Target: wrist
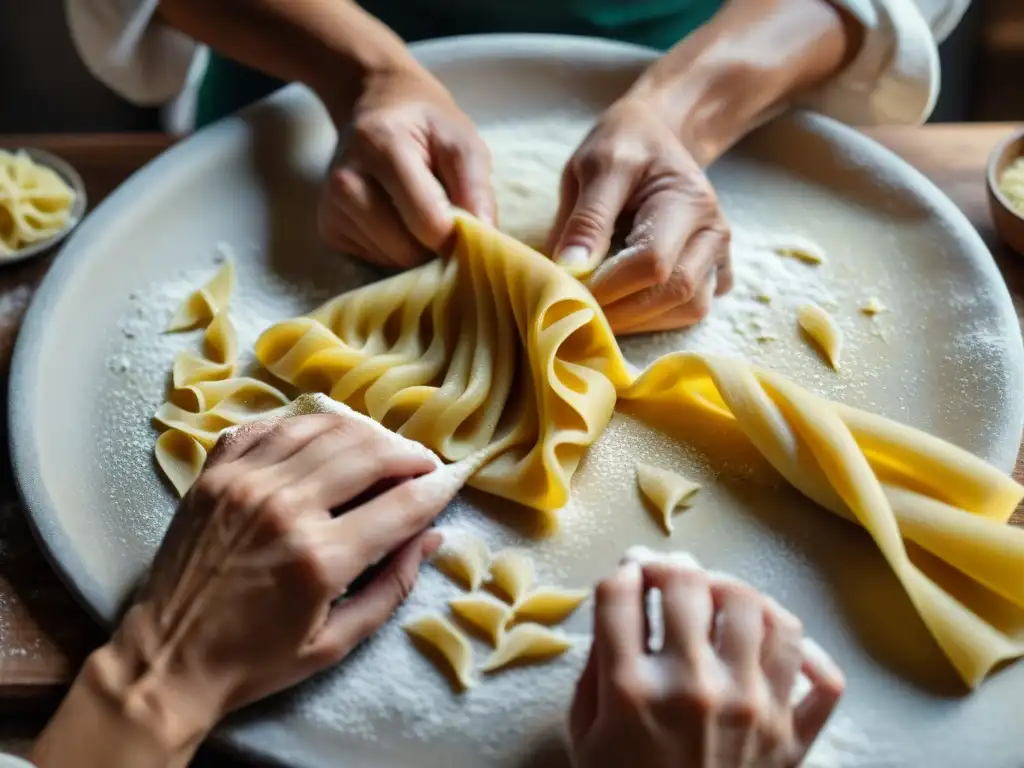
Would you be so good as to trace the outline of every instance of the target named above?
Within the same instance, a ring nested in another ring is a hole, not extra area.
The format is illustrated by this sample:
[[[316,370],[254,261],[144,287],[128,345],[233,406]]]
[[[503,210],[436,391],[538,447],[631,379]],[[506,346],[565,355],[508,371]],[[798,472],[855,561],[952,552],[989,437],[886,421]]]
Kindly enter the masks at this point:
[[[712,20],[678,44],[641,76],[628,95],[642,100],[666,119],[701,165],[709,164],[757,123],[771,109],[782,104],[800,90],[813,87],[838,71],[858,45],[859,26],[854,25],[827,0],[729,0]]]
[[[711,56],[697,56],[677,73],[660,73],[653,68],[638,81],[625,97],[639,102],[663,119],[701,166],[709,165],[745,133],[760,115],[780,99],[779,73],[753,62],[722,59]]]
[[[217,719],[211,707],[186,692],[180,682],[155,672],[122,652],[112,643],[95,650],[86,661],[58,711],[36,744],[32,757],[39,768],[68,765],[68,755],[75,755],[74,764],[83,768],[108,768],[185,767]],[[80,754],[82,743],[91,744],[88,754]]]
[[[400,78],[422,77],[428,73],[408,50],[403,41],[388,28],[360,10],[343,37],[334,45],[328,40],[327,63],[317,68],[312,81],[307,83],[320,97],[336,125],[341,126],[349,121],[359,100],[379,83]]]

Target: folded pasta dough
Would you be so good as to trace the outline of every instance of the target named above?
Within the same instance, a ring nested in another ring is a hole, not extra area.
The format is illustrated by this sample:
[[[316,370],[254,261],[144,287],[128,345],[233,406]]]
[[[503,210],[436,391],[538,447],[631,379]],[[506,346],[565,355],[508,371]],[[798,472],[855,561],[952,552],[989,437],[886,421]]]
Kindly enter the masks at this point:
[[[1017,483],[967,452],[913,429],[820,398],[773,373],[739,360],[691,353],[665,355],[636,377],[625,361],[601,309],[583,285],[545,257],[466,214],[457,213],[451,256],[340,296],[307,317],[286,321],[267,330],[256,345],[262,365],[301,390],[323,392],[430,448],[449,461],[484,450],[489,457],[470,484],[549,514],[551,522],[568,497],[570,480],[585,449],[602,434],[617,403],[641,416],[672,411],[681,425],[702,419],[749,442],[795,487],[822,506],[865,527],[900,580],[928,628],[965,681],[973,687],[1000,661],[1024,655],[1024,532],[1005,525],[1024,492]],[[905,539],[931,554],[911,558]]]

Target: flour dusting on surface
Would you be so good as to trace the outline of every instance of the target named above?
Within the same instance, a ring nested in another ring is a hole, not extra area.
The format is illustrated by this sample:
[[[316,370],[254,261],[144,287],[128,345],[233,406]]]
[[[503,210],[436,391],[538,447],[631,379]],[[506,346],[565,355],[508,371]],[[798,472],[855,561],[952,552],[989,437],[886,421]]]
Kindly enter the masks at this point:
[[[384,764],[405,764],[412,748],[419,766],[469,764],[480,754],[492,765],[522,765],[539,742],[562,744],[566,707],[587,652],[590,604],[584,605],[565,625],[576,641],[572,650],[554,662],[490,675],[463,696],[454,695],[441,675],[409,642],[399,624],[421,609],[438,610],[460,590],[433,568],[426,567],[409,601],[389,624],[343,664],[269,705],[274,716],[296,726],[344,734],[340,743],[356,752],[364,748]],[[622,340],[623,351],[634,364],[645,365],[671,348],[744,356],[788,374],[814,391],[865,406],[897,365],[901,392],[913,392],[927,368],[914,361],[887,359],[887,345],[872,333],[881,327],[894,334],[909,326],[909,315],[891,283],[836,279],[845,264],[830,252],[821,266],[777,255],[778,233],[760,229],[741,209],[733,224],[734,291],[715,301],[710,317],[692,329]],[[109,344],[106,367],[116,384],[98,393],[99,456],[109,476],[110,514],[128,547],[151,551],[158,544],[175,504],[171,490],[158,482],[151,451],[157,434],[149,419],[168,394],[169,371],[178,350],[199,348],[203,331],[169,335],[163,331],[182,300],[211,275],[225,251],[211,242],[208,264],[183,271],[168,265],[167,280],[139,287],[133,294]],[[601,482],[574,483],[573,497],[559,515],[560,530],[540,541],[522,524],[528,512],[472,491],[460,495],[438,521],[477,534],[494,551],[507,547],[529,547],[542,582],[586,589],[614,562],[593,562],[595,550],[622,529],[605,499],[633,493],[635,460],[671,459],[707,484],[710,498],[723,465],[617,414],[604,435],[587,453],[580,472]],[[589,125],[565,120],[491,126],[483,134],[493,152],[500,227],[535,246],[543,245],[556,212],[561,169]],[[349,258],[325,257],[302,274],[279,275],[253,245],[233,242],[238,280],[230,311],[238,332],[243,368],[253,370],[252,347],[261,332],[275,322],[306,312],[337,293],[340,286],[355,287],[375,274]],[[795,308],[811,300],[834,312],[852,349],[849,371],[837,377],[798,339]],[[883,765],[858,723],[839,711],[807,761],[812,768],[865,768]],[[985,375],[980,361],[1007,343],[980,326],[966,330],[950,361]],[[860,301],[876,293],[894,311],[876,322],[859,314]],[[680,535],[721,522],[694,509]],[[244,731],[261,725],[243,714],[232,727]],[[489,650],[473,640],[477,668]],[[751,469],[737,464],[727,474],[742,476]],[[900,401],[897,417],[914,405]],[[971,386],[969,376],[956,379],[965,387]]]

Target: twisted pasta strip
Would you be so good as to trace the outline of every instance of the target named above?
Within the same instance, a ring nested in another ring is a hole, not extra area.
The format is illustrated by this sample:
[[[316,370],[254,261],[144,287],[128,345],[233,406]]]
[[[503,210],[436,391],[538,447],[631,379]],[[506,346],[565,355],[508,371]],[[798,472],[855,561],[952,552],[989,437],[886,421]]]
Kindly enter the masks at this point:
[[[1001,660],[1024,655],[1024,532],[1004,525],[1024,493],[1022,487],[969,453],[910,428],[820,398],[777,375],[738,360],[688,353],[663,356],[638,377],[633,376],[598,305],[586,288],[543,256],[464,214],[458,214],[454,253],[420,268],[340,296],[310,315],[273,326],[257,342],[257,357],[270,371],[304,391],[319,391],[424,444],[449,461],[483,449],[490,458],[470,484],[549,514],[551,520],[568,498],[570,480],[584,451],[604,430],[617,403],[647,418],[658,412],[703,418],[753,446],[797,489],[827,509],[863,526],[875,541],[933,635],[965,681],[973,687]],[[910,558],[905,539],[933,556]]]

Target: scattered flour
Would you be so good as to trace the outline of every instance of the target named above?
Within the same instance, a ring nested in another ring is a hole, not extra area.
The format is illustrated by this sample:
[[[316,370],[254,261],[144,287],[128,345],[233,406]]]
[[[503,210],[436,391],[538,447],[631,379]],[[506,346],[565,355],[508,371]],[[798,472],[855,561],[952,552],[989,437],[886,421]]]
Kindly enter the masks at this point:
[[[571,651],[550,664],[503,672],[487,678],[464,695],[455,697],[433,665],[416,651],[400,628],[402,621],[421,609],[437,609],[460,590],[435,570],[427,567],[409,600],[388,625],[344,663],[273,704],[275,717],[330,732],[331,748],[368,752],[384,763],[397,764],[414,748],[418,766],[469,764],[482,754],[493,765],[522,764],[538,742],[560,744],[566,709],[588,648],[589,610],[584,606],[566,625],[578,640]],[[111,478],[110,530],[119,532],[126,547],[150,551],[158,544],[175,504],[169,489],[157,483],[152,451],[157,433],[149,419],[167,395],[169,371],[177,351],[201,344],[202,331],[168,335],[163,331],[181,301],[209,276],[226,251],[220,246],[205,267],[182,271],[132,294],[108,350],[109,385],[99,393],[100,454]],[[722,353],[753,354],[776,342],[758,341],[758,337],[794,336],[795,307],[810,300],[829,307],[841,302],[824,280],[826,266],[815,267],[774,253],[775,241],[756,231],[734,232],[735,290],[715,304],[711,317],[692,330],[626,340],[622,348],[635,364],[646,364],[671,347]],[[535,245],[542,244],[555,213],[561,167],[588,126],[561,121],[525,129],[520,125],[499,126],[484,133],[493,152],[501,228]],[[236,247],[237,284],[230,311],[238,332],[243,368],[253,369],[252,347],[260,332],[276,321],[308,311],[343,288],[365,283],[373,273],[349,259],[329,258],[313,261],[303,276],[279,277],[255,247]],[[510,546],[530,546],[542,582],[582,588],[571,581],[595,544],[614,529],[593,512],[594,495],[610,490],[603,482],[601,488],[581,488],[560,515],[560,531],[553,537],[537,541],[526,530],[497,522],[523,518],[522,509],[502,517],[499,503],[478,504],[472,491],[457,498],[439,521],[477,533],[493,551]],[[595,466],[619,464],[624,451],[641,460],[652,449],[626,419],[616,419],[585,460]],[[808,764],[818,768],[844,768],[856,764],[846,759],[863,740],[852,725],[836,718],[837,737],[825,736]],[[632,474],[617,473],[607,483],[634,483]],[[477,666],[488,649],[476,644]],[[244,716],[233,726],[245,730],[250,724]],[[856,315],[856,301],[850,301],[849,316]]]

